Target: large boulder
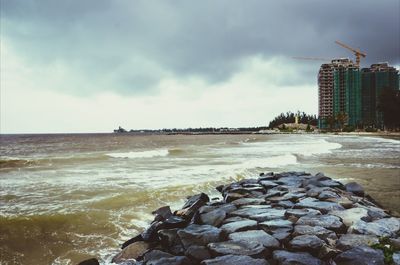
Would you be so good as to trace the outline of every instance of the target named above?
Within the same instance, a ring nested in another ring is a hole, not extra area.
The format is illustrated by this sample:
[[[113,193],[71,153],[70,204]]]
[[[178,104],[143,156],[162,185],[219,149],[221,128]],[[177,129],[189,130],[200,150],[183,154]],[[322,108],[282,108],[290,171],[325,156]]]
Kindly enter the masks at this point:
[[[288,220],[278,219],[274,219],[276,220],[272,220],[259,223],[259,226],[264,230],[268,232],[272,232],[278,229],[283,229],[292,230],[293,226],[292,222],[291,222]]]
[[[185,249],[193,245],[197,245],[204,246],[212,242],[216,242],[220,241],[221,237],[222,230],[213,226],[207,225],[201,225],[193,224],[183,229],[179,229],[177,233]]]
[[[312,256],[311,254],[303,252],[297,252],[297,253],[281,250],[277,250],[273,252],[273,259],[278,262],[279,265],[323,265],[323,262],[319,259]]]
[[[358,246],[368,246],[379,243],[379,241],[377,237],[372,235],[349,234],[343,234],[340,238],[336,243],[336,247],[339,249],[343,250],[347,250]]]
[[[253,220],[241,220],[243,221],[239,221],[227,223],[221,226],[221,229],[226,232],[228,233],[232,233],[240,231],[253,229],[257,227],[257,222]]]
[[[344,224],[342,223],[340,218],[336,216],[330,215],[317,215],[315,216],[306,216],[300,217],[296,223],[296,225],[320,226],[329,229],[338,233],[344,232],[345,228]]]
[[[339,204],[334,202],[325,201],[321,201],[313,198],[305,198],[301,200],[295,205],[295,208],[309,208],[318,210],[322,212],[322,213],[326,213],[333,210],[344,210],[345,208]]]
[[[341,211],[331,211],[329,214],[337,216],[341,218],[343,222],[346,226],[350,226],[354,223],[362,219],[367,218],[368,218],[368,210],[364,208],[355,207],[357,208],[352,208]]]
[[[264,213],[262,213],[249,216],[250,219],[253,219],[260,222],[265,221],[276,219],[283,219],[285,216],[286,209],[269,209]]]
[[[266,260],[262,259],[255,259],[248,256],[236,255],[223,255],[225,256],[220,256],[213,259],[203,260],[200,265],[269,265],[269,264]]]
[[[147,265],[190,265],[192,264],[190,260],[187,257],[183,256],[175,256],[173,257],[167,257],[156,260],[151,260],[145,263]]]
[[[333,240],[337,239],[337,238],[336,234],[332,231],[323,227],[319,226],[301,225],[296,225],[293,232],[293,236],[308,235],[314,235],[323,240],[328,241],[328,238]]]
[[[356,195],[359,196],[364,196],[365,194],[364,190],[362,186],[355,182],[349,182],[351,183],[347,183],[345,186],[346,191],[351,192]]]
[[[361,220],[358,221],[353,224],[349,229],[350,233],[374,235],[380,237],[389,237],[394,236],[399,232],[400,228],[400,219],[398,218],[393,217],[389,218],[385,218],[381,219],[371,222],[365,222]]]
[[[324,243],[321,239],[314,235],[299,235],[301,236],[297,236],[290,241],[289,244],[291,248],[292,249],[296,251],[308,251],[312,253],[317,253],[320,249]]]
[[[140,241],[132,243],[125,248],[112,259],[112,262],[116,263],[120,263],[126,260],[134,259],[136,260],[144,255],[148,250],[150,246],[149,243],[148,243],[141,241]]]
[[[203,224],[211,225],[213,226],[217,226],[221,225],[226,216],[226,212],[223,210],[218,208],[214,210],[200,215],[200,219]]]
[[[229,237],[230,240],[241,241],[255,241],[263,244],[264,247],[269,248],[278,248],[280,244],[279,241],[272,236],[268,234],[262,230],[250,230],[248,231],[238,232],[230,234]]]
[[[245,206],[237,210],[230,213],[230,216],[238,216],[248,218],[255,215],[267,213],[270,209],[271,211],[271,206],[269,205],[248,205],[250,206]]]
[[[384,256],[382,250],[378,250],[365,246],[360,246],[348,250],[338,255],[334,260],[337,265],[384,265]]]
[[[208,244],[208,248],[209,248],[211,252],[217,256],[226,255],[245,255],[250,256],[254,258],[264,257],[266,254],[266,249],[261,243],[253,241],[240,241],[230,240],[228,241],[213,243]]]

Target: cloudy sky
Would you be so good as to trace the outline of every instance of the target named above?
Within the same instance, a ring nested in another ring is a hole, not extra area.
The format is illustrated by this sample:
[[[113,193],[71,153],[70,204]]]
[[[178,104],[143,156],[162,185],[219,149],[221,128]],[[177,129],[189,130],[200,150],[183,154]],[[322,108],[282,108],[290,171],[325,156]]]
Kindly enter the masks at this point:
[[[174,1],[138,0],[63,0],[1,0],[1,133],[80,132],[109,132],[119,125],[129,129],[220,126],[264,126],[280,112],[300,110],[317,114],[317,71],[322,62],[295,60],[292,56],[333,58],[338,57],[353,57],[352,53],[335,44],[336,39],[367,52],[363,65],[384,61],[399,67],[400,32],[400,0],[357,0],[353,1],[287,0],[266,1],[258,0],[239,1],[233,0]]]

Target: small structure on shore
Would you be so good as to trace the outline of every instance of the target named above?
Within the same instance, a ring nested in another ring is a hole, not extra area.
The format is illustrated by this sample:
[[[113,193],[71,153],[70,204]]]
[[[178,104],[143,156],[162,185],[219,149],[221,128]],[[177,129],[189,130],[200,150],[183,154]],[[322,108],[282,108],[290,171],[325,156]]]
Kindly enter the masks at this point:
[[[187,265],[193,264],[210,265],[285,265],[294,264],[305,265],[390,264],[400,264],[399,238],[400,228],[400,219],[392,216],[369,196],[365,194],[363,188],[357,183],[349,183],[345,185],[320,173],[313,175],[303,172],[288,172],[276,174],[272,173],[260,174],[259,178],[249,179],[216,187],[223,197],[211,199],[203,193],[189,197],[182,209],[172,212],[169,206],[162,207],[153,212],[155,219],[145,231],[122,244],[122,250],[115,255],[111,261],[118,264]],[[97,264],[95,259],[82,262],[81,264]]]

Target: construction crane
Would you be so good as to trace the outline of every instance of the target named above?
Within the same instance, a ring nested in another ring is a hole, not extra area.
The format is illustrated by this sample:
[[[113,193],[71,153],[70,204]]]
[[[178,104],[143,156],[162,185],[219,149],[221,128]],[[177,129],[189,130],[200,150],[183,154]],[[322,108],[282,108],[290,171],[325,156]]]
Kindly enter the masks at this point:
[[[316,57],[292,57],[293,59],[304,60],[308,60],[323,61],[331,61],[331,59]]]
[[[335,43],[347,49],[352,51],[355,54],[356,58],[356,65],[358,66],[360,65],[360,61],[361,57],[365,58],[366,57],[366,53],[359,51],[361,50],[355,49],[353,48],[336,40]]]

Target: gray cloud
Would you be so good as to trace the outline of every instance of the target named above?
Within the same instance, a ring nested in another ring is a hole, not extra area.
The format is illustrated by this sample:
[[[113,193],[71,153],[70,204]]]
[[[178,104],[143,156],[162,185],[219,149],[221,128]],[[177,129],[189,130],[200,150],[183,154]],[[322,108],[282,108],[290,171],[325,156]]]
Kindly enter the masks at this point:
[[[368,56],[362,63],[366,65],[379,61],[388,61],[392,64],[400,64],[399,46],[399,0],[375,1],[371,0],[345,1],[326,1],[314,0],[292,1],[287,0],[273,1],[252,0],[248,1],[101,1],[97,0],[69,1],[35,1],[3,0],[1,4],[1,35],[13,48],[22,57],[34,68],[59,63],[98,84],[86,87],[84,93],[92,93],[99,90],[111,89],[119,93],[149,93],[162,78],[171,75],[181,77],[198,76],[211,83],[225,81],[240,69],[242,59],[260,54],[266,61],[276,56],[347,57],[353,58],[352,53],[334,44],[334,40],[338,39],[366,52]],[[305,77],[298,82],[314,83],[318,63],[294,62]],[[294,85],[288,76],[287,85]],[[71,88],[71,92],[78,92]]]

